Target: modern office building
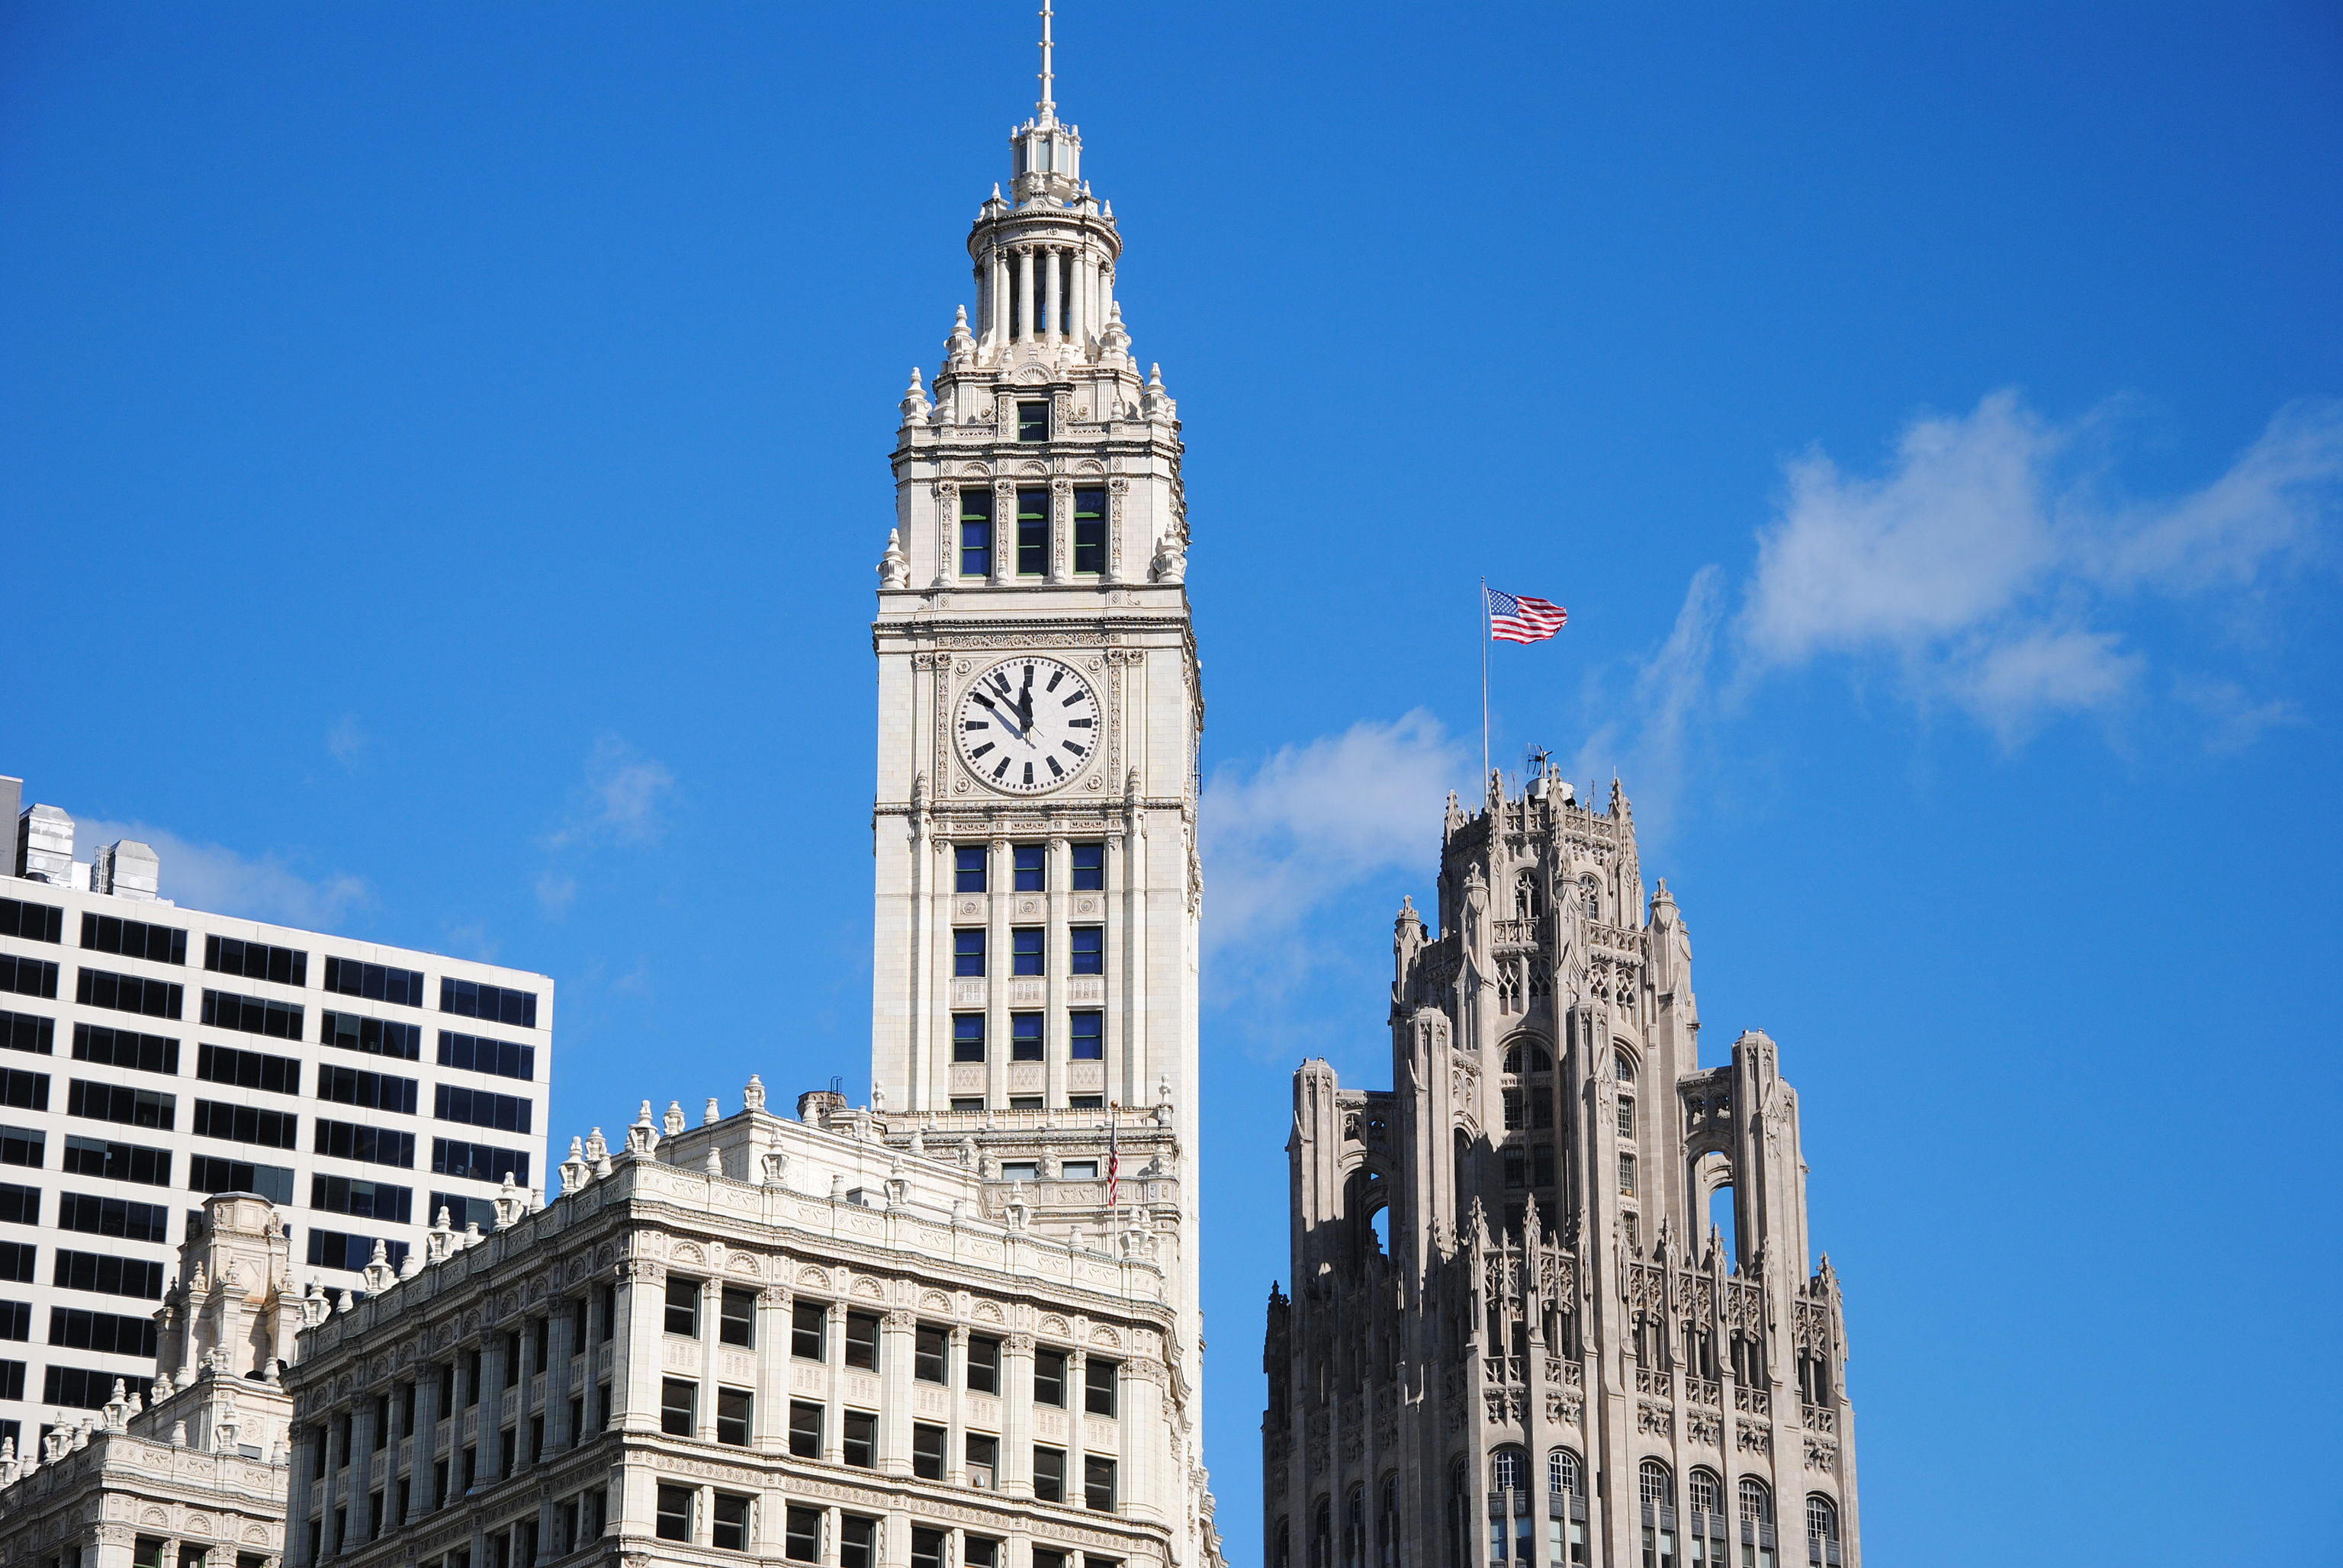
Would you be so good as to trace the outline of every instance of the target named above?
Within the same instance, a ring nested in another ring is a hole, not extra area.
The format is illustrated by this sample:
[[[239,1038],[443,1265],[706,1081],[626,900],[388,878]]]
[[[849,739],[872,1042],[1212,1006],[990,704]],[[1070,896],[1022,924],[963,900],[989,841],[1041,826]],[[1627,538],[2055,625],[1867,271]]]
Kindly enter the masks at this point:
[[[16,834],[0,886],[0,1440],[36,1441],[40,1431],[105,1405],[116,1378],[141,1391],[154,1373],[156,1311],[194,1211],[211,1192],[252,1191],[277,1204],[290,1236],[292,1270],[330,1290],[355,1287],[378,1244],[396,1267],[445,1207],[455,1228],[492,1228],[502,1183],[539,1184],[551,1054],[552,981],[538,974],[182,908],[160,897],[168,875],[146,845],[123,840],[77,859],[74,819],[53,805],[21,806],[21,781],[0,777],[0,809]]]
[[[1722,1568],[1855,1567],[1861,1561],[1843,1296],[1829,1261],[1811,1255],[1798,1101],[1769,1037],[1751,1030],[1704,1061],[1687,924],[1664,881],[1646,897],[1630,808],[1615,784],[1606,811],[1581,802],[1543,766],[1518,794],[1493,778],[1477,811],[1449,799],[1433,925],[1408,902],[1397,915],[1390,1009],[1393,1088],[1350,1089],[1323,1060],[1307,1061],[1293,1079],[1291,1297],[1272,1293],[1267,1320],[1263,1563],[1270,1568]]]

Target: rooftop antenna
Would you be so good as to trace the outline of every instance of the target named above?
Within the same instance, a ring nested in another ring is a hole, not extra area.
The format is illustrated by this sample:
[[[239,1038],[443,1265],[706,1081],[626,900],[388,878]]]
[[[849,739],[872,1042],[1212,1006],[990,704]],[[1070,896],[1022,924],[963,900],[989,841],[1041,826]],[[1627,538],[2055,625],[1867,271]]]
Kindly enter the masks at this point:
[[[1041,65],[1040,75],[1041,95],[1038,107],[1040,123],[1046,126],[1053,123],[1054,117],[1051,23],[1053,15],[1051,0],[1044,0],[1041,9],[1043,35],[1041,41]]]

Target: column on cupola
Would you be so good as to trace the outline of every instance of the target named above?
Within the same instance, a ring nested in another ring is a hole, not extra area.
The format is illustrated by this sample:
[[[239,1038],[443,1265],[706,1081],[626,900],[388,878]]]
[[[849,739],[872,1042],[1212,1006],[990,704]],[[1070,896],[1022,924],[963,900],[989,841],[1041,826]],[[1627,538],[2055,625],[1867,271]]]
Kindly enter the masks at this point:
[[[1031,339],[1035,336],[1034,302],[1034,255],[1031,246],[1020,246],[1016,253],[1016,305],[1015,337],[1021,340]]]
[[[1008,341],[1010,275],[1007,251],[995,244],[987,252],[986,349],[996,352]]]
[[[1068,342],[1079,351],[1085,351],[1092,327],[1090,293],[1091,257],[1088,246],[1078,246],[1071,248],[1069,270],[1069,314]]]
[[[1062,275],[1063,252],[1061,246],[1046,246],[1041,251],[1044,277],[1044,310],[1041,337],[1042,342],[1055,344],[1064,340]]]

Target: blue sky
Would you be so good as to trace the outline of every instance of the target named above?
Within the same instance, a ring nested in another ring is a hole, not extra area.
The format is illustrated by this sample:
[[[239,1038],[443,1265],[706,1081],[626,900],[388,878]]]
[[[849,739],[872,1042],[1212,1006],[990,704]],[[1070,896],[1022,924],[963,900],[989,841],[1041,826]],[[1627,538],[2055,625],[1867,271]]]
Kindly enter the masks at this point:
[[[2321,6],[1093,6],[1061,15],[1061,100],[1126,232],[1125,318],[1182,404],[1207,695],[1210,1453],[1234,1562],[1256,1563],[1260,1302],[1286,1268],[1278,1211],[1290,1068],[1306,1054],[1380,1085],[1390,913],[1428,890],[1441,794],[1477,760],[1473,578],[1568,603],[1562,638],[1495,654],[1498,756],[1538,742],[1634,799],[1645,863],[1683,901],[1710,1040],[1765,1027],[1804,1096],[1814,1227],[1849,1289],[1867,1546],[1896,1564],[2343,1562],[2298,1520],[2335,1486],[2337,1231],[2318,1134],[2343,1086],[2328,1008],[2338,967],[2338,495],[2343,495],[2343,23]],[[545,970],[559,980],[558,1133],[624,1122],[636,1101],[865,1081],[873,567],[887,531],[895,399],[968,297],[964,233],[1031,100],[1031,17],[1021,5],[15,5],[0,10],[0,507],[13,638],[0,759],[36,799],[156,838],[178,898]]]

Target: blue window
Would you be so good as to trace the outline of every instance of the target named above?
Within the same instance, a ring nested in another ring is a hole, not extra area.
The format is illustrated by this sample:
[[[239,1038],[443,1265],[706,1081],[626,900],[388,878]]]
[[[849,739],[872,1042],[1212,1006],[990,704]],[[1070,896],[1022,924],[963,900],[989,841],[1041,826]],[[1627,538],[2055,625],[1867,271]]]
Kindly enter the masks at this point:
[[[954,975],[962,978],[982,978],[986,973],[986,930],[980,928],[955,930],[953,934],[954,947]]]
[[[980,1062],[985,1060],[986,1020],[982,1013],[953,1014],[952,1024],[952,1060],[957,1062]]]
[[[1102,574],[1105,568],[1106,547],[1106,491],[1101,488],[1077,488],[1074,493],[1073,543],[1073,570],[1079,574]]]
[[[1012,974],[1016,976],[1040,976],[1045,973],[1044,960],[1046,931],[1039,926],[1012,929]]]
[[[1101,1060],[1103,1055],[1102,1027],[1102,1012],[1094,1010],[1073,1011],[1070,1016],[1070,1055],[1072,1060]]]
[[[1021,401],[1017,404],[1018,438],[1020,442],[1041,442],[1050,439],[1050,423],[1051,403],[1045,400]]]
[[[955,848],[955,891],[960,893],[984,893],[987,890],[987,848],[980,845],[962,845]]]
[[[1014,890],[1021,892],[1037,892],[1046,890],[1046,864],[1047,846],[1041,844],[1021,844],[1013,846]]]
[[[1103,975],[1103,928],[1096,926],[1074,927],[1071,932],[1071,973],[1078,975]]]
[[[960,575],[981,578],[991,575],[992,533],[992,498],[989,488],[969,487],[960,491]]]
[[[1073,890],[1103,890],[1105,878],[1105,845],[1098,841],[1071,845]]]
[[[1011,1061],[1039,1061],[1044,1059],[1044,1036],[1043,1015],[1037,1012],[1020,1012],[1011,1014]]]
[[[1021,575],[1043,575],[1049,571],[1050,538],[1050,491],[1041,487],[1016,491],[1017,518],[1016,521],[1017,570]]]

